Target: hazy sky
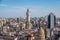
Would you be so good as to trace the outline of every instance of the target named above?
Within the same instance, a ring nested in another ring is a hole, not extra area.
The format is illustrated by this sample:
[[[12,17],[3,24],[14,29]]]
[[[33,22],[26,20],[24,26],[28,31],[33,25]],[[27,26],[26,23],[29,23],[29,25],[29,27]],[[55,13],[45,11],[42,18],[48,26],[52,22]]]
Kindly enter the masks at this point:
[[[52,12],[58,17],[60,17],[60,0],[0,0],[0,17],[21,17],[19,16],[24,17],[26,17],[26,11],[28,7],[30,9],[31,17],[40,17],[48,15],[51,11]]]

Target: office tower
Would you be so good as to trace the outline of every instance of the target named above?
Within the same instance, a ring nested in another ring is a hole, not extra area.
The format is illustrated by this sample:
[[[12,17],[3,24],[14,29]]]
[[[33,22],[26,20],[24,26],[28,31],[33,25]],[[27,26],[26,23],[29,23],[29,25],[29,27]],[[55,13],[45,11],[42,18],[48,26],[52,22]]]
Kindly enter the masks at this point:
[[[42,19],[39,19],[39,32],[40,40],[45,40],[45,34],[44,30],[40,25],[40,20]]]
[[[29,9],[27,9],[26,16],[26,29],[31,29],[30,17],[30,13]]]
[[[54,38],[54,34],[53,30],[55,26],[56,22],[56,18],[54,14],[52,13],[51,12],[48,16],[48,27],[50,30],[50,35],[51,39],[49,40],[56,40]]]
[[[56,16],[52,13],[51,12],[48,16],[48,28],[54,28],[56,23]]]

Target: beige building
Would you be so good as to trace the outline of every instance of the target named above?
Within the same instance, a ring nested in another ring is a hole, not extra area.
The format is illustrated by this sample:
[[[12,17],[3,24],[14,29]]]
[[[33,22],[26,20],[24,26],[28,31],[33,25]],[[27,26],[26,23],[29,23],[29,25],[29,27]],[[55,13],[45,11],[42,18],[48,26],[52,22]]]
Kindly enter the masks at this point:
[[[26,17],[27,15],[26,20],[26,29],[31,29],[30,17],[30,10],[28,9],[27,8]]]
[[[45,32],[43,28],[43,27],[40,26],[40,18],[39,21],[39,32],[40,40],[45,40]]]
[[[9,26],[3,26],[3,33],[8,33],[9,31]]]

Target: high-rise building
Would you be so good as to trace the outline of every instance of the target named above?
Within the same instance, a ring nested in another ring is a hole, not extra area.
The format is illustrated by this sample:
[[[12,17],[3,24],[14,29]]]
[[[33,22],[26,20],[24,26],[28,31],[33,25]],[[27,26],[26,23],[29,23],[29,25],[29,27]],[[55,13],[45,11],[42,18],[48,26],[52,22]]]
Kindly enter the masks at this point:
[[[48,27],[50,30],[50,35],[51,39],[49,40],[55,40],[54,35],[54,30],[53,30],[55,26],[56,22],[56,18],[54,14],[52,13],[51,12],[48,16]]]
[[[48,28],[54,28],[56,23],[56,16],[52,13],[51,12],[48,16]]]
[[[31,29],[30,17],[30,13],[29,9],[27,9],[26,16],[26,29]]]

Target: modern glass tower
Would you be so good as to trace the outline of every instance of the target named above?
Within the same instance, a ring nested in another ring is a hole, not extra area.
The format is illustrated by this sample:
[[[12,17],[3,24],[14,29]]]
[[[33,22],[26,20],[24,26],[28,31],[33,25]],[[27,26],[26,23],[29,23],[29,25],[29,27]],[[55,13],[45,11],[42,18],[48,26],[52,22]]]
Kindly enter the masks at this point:
[[[48,16],[48,28],[54,28],[56,23],[56,16],[52,13],[51,12]]]
[[[54,30],[53,30],[55,26],[56,22],[56,18],[54,14],[52,13],[51,12],[48,16],[48,27],[50,30],[50,36],[51,38],[49,39],[54,40]]]

